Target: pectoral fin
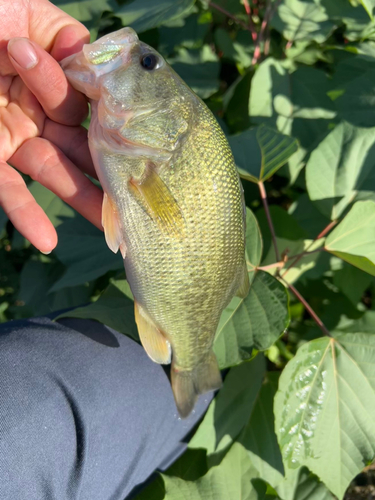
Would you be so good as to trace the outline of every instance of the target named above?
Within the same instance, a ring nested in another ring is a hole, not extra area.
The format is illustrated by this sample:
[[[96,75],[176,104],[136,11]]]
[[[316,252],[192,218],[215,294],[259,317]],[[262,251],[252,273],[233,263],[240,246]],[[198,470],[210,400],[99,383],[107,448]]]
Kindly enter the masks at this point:
[[[151,218],[156,222],[163,231],[176,236],[181,236],[184,232],[184,220],[179,206],[169,189],[157,173],[155,165],[150,162],[147,166],[145,174],[140,181],[133,179],[129,180],[129,186],[131,191]]]
[[[105,237],[108,246],[115,254],[120,249],[123,258],[125,258],[126,252],[126,248],[122,233],[120,224],[118,219],[118,215],[112,201],[108,195],[104,193],[102,209],[102,225],[104,229]]]
[[[235,295],[241,298],[245,298],[248,294],[250,287],[249,276],[248,274],[246,262],[245,262],[243,267],[242,278],[240,285]]]
[[[150,358],[155,362],[161,364],[169,364],[171,361],[171,346],[169,342],[155,325],[141,306],[135,301],[135,318],[137,325],[139,334],[143,347]]]

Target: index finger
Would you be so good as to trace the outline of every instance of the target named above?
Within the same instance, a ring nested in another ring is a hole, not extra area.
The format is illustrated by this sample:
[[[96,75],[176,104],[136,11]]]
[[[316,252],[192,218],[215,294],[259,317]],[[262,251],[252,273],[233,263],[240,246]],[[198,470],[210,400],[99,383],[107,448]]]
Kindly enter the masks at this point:
[[[26,38],[12,38],[8,44],[8,54],[18,74],[26,85],[39,101],[48,117],[57,122],[66,125],[79,125],[87,115],[88,111],[87,103],[85,97],[71,86],[68,82],[63,71],[57,61],[48,53],[34,42]]]

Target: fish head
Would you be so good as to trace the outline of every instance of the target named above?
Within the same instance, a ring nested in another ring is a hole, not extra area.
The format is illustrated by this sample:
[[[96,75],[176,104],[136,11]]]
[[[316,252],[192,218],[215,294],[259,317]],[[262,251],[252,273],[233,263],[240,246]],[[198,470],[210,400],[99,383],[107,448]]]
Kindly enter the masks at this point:
[[[135,31],[130,28],[123,28],[123,29],[105,36],[90,44],[85,44],[81,51],[62,60],[60,64],[72,86],[89,97],[90,99],[97,100],[100,98],[100,92],[104,77],[110,73],[121,67],[126,67],[131,60],[131,53],[133,46],[139,44],[139,40]]]
[[[174,149],[178,143],[178,139],[188,128],[190,103],[197,98],[155,49],[140,41],[134,30],[128,27],[104,36],[91,44],[84,45],[82,51],[65,59],[60,63],[70,83],[78,90],[84,93],[93,101],[101,100],[105,109],[101,116],[114,129],[114,123],[121,123],[122,127],[126,120],[131,120],[132,134],[131,140],[138,141],[137,128],[143,130],[141,140],[148,146],[153,146],[152,141],[158,140],[157,129],[163,132],[161,148]],[[152,123],[153,130],[149,138],[144,132],[145,118],[149,118],[147,127]],[[120,117],[126,117],[125,121]]]

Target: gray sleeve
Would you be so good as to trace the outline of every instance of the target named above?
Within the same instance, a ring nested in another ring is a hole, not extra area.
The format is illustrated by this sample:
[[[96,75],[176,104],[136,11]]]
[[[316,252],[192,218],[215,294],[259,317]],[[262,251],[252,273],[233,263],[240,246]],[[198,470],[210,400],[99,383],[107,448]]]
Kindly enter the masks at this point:
[[[55,323],[44,317],[21,321],[14,321],[0,325],[0,498],[23,500],[123,500],[158,468],[166,467],[185,449],[184,438],[202,416],[212,398],[212,393],[201,397],[193,414],[186,420],[179,419],[166,371],[148,358],[141,346],[111,329],[91,320],[65,319]]]

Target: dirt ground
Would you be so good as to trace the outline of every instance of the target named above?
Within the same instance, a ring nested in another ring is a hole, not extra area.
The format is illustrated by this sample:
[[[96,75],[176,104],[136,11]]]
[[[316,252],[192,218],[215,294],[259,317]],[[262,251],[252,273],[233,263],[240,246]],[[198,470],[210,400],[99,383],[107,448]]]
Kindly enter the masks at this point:
[[[344,500],[375,500],[375,463],[371,464],[373,465],[367,467],[364,472],[358,475],[352,483],[346,493]]]

